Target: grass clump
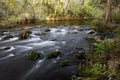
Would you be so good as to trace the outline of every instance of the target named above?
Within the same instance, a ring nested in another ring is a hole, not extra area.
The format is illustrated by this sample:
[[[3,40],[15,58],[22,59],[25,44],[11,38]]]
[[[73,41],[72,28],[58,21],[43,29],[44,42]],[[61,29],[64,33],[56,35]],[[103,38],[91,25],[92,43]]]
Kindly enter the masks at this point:
[[[27,57],[26,55],[27,59],[32,60],[38,60],[36,59],[40,58],[40,53],[36,51],[30,51],[32,52],[28,53]]]

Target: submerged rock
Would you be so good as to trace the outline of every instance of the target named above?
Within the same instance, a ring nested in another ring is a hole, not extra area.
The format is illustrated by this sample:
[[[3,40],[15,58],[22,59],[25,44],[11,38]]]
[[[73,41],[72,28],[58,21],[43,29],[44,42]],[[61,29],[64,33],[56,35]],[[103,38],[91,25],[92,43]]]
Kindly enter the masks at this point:
[[[5,35],[2,39],[2,40],[6,40],[12,38],[13,38],[13,36],[9,34]]]
[[[58,56],[60,53],[61,55],[61,52],[57,50],[53,51],[53,52],[48,54],[47,57],[48,58],[54,58]]]
[[[93,30],[89,30],[88,29],[87,34],[94,35],[97,33]]]
[[[8,46],[4,46],[6,47],[0,47],[0,50],[8,50],[12,47]]]
[[[50,28],[46,28],[45,31],[45,32],[49,32],[50,30]]]
[[[30,51],[32,52],[28,53],[27,57],[26,55],[27,59],[32,60],[38,60],[36,59],[40,58],[40,53],[36,51]]]

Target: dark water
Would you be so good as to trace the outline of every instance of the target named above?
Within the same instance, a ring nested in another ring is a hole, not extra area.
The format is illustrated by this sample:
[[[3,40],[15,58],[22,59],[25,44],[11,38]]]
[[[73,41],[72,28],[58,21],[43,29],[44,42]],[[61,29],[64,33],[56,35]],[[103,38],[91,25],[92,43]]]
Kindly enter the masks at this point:
[[[87,52],[89,51],[89,43],[85,38],[90,35],[88,33],[93,30],[89,28],[90,27],[80,25],[78,26],[62,25],[58,25],[44,27],[43,25],[42,29],[39,25],[35,26],[32,25],[32,33],[30,38],[25,40],[19,40],[17,36],[21,28],[19,28],[9,29],[3,32],[0,38],[0,80],[70,80],[70,78],[76,71],[78,66],[77,63],[71,66],[61,67],[60,64],[62,61],[67,60],[76,60],[75,56],[75,52],[82,48]],[[31,51],[32,50],[36,50],[42,53],[43,54],[43,58],[33,61],[27,60],[25,56],[26,56],[29,51]],[[47,59],[47,54],[58,49],[62,54],[61,54],[56,58],[51,59]],[[14,36],[15,37],[6,40],[2,40],[6,34],[10,34]],[[49,27],[50,31],[46,32],[47,27]],[[4,48],[7,47],[9,46],[8,50]]]

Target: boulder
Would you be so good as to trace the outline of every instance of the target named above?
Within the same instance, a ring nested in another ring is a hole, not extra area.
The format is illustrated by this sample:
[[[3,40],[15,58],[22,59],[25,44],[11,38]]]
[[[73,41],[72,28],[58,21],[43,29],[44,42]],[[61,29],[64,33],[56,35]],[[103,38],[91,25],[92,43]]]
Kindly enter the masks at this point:
[[[31,33],[33,33],[29,30],[31,29],[24,29],[20,31],[18,36],[20,40],[21,39],[25,39],[29,38]]]

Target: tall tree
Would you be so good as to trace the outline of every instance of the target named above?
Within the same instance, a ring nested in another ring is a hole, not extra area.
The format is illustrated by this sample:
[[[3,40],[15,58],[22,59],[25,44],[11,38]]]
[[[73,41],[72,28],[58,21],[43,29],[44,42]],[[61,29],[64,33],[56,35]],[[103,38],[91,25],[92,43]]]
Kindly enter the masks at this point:
[[[112,4],[112,0],[107,0],[106,12],[104,21],[103,26],[106,26],[106,24],[111,22],[112,20],[111,14],[112,10],[111,8]]]

